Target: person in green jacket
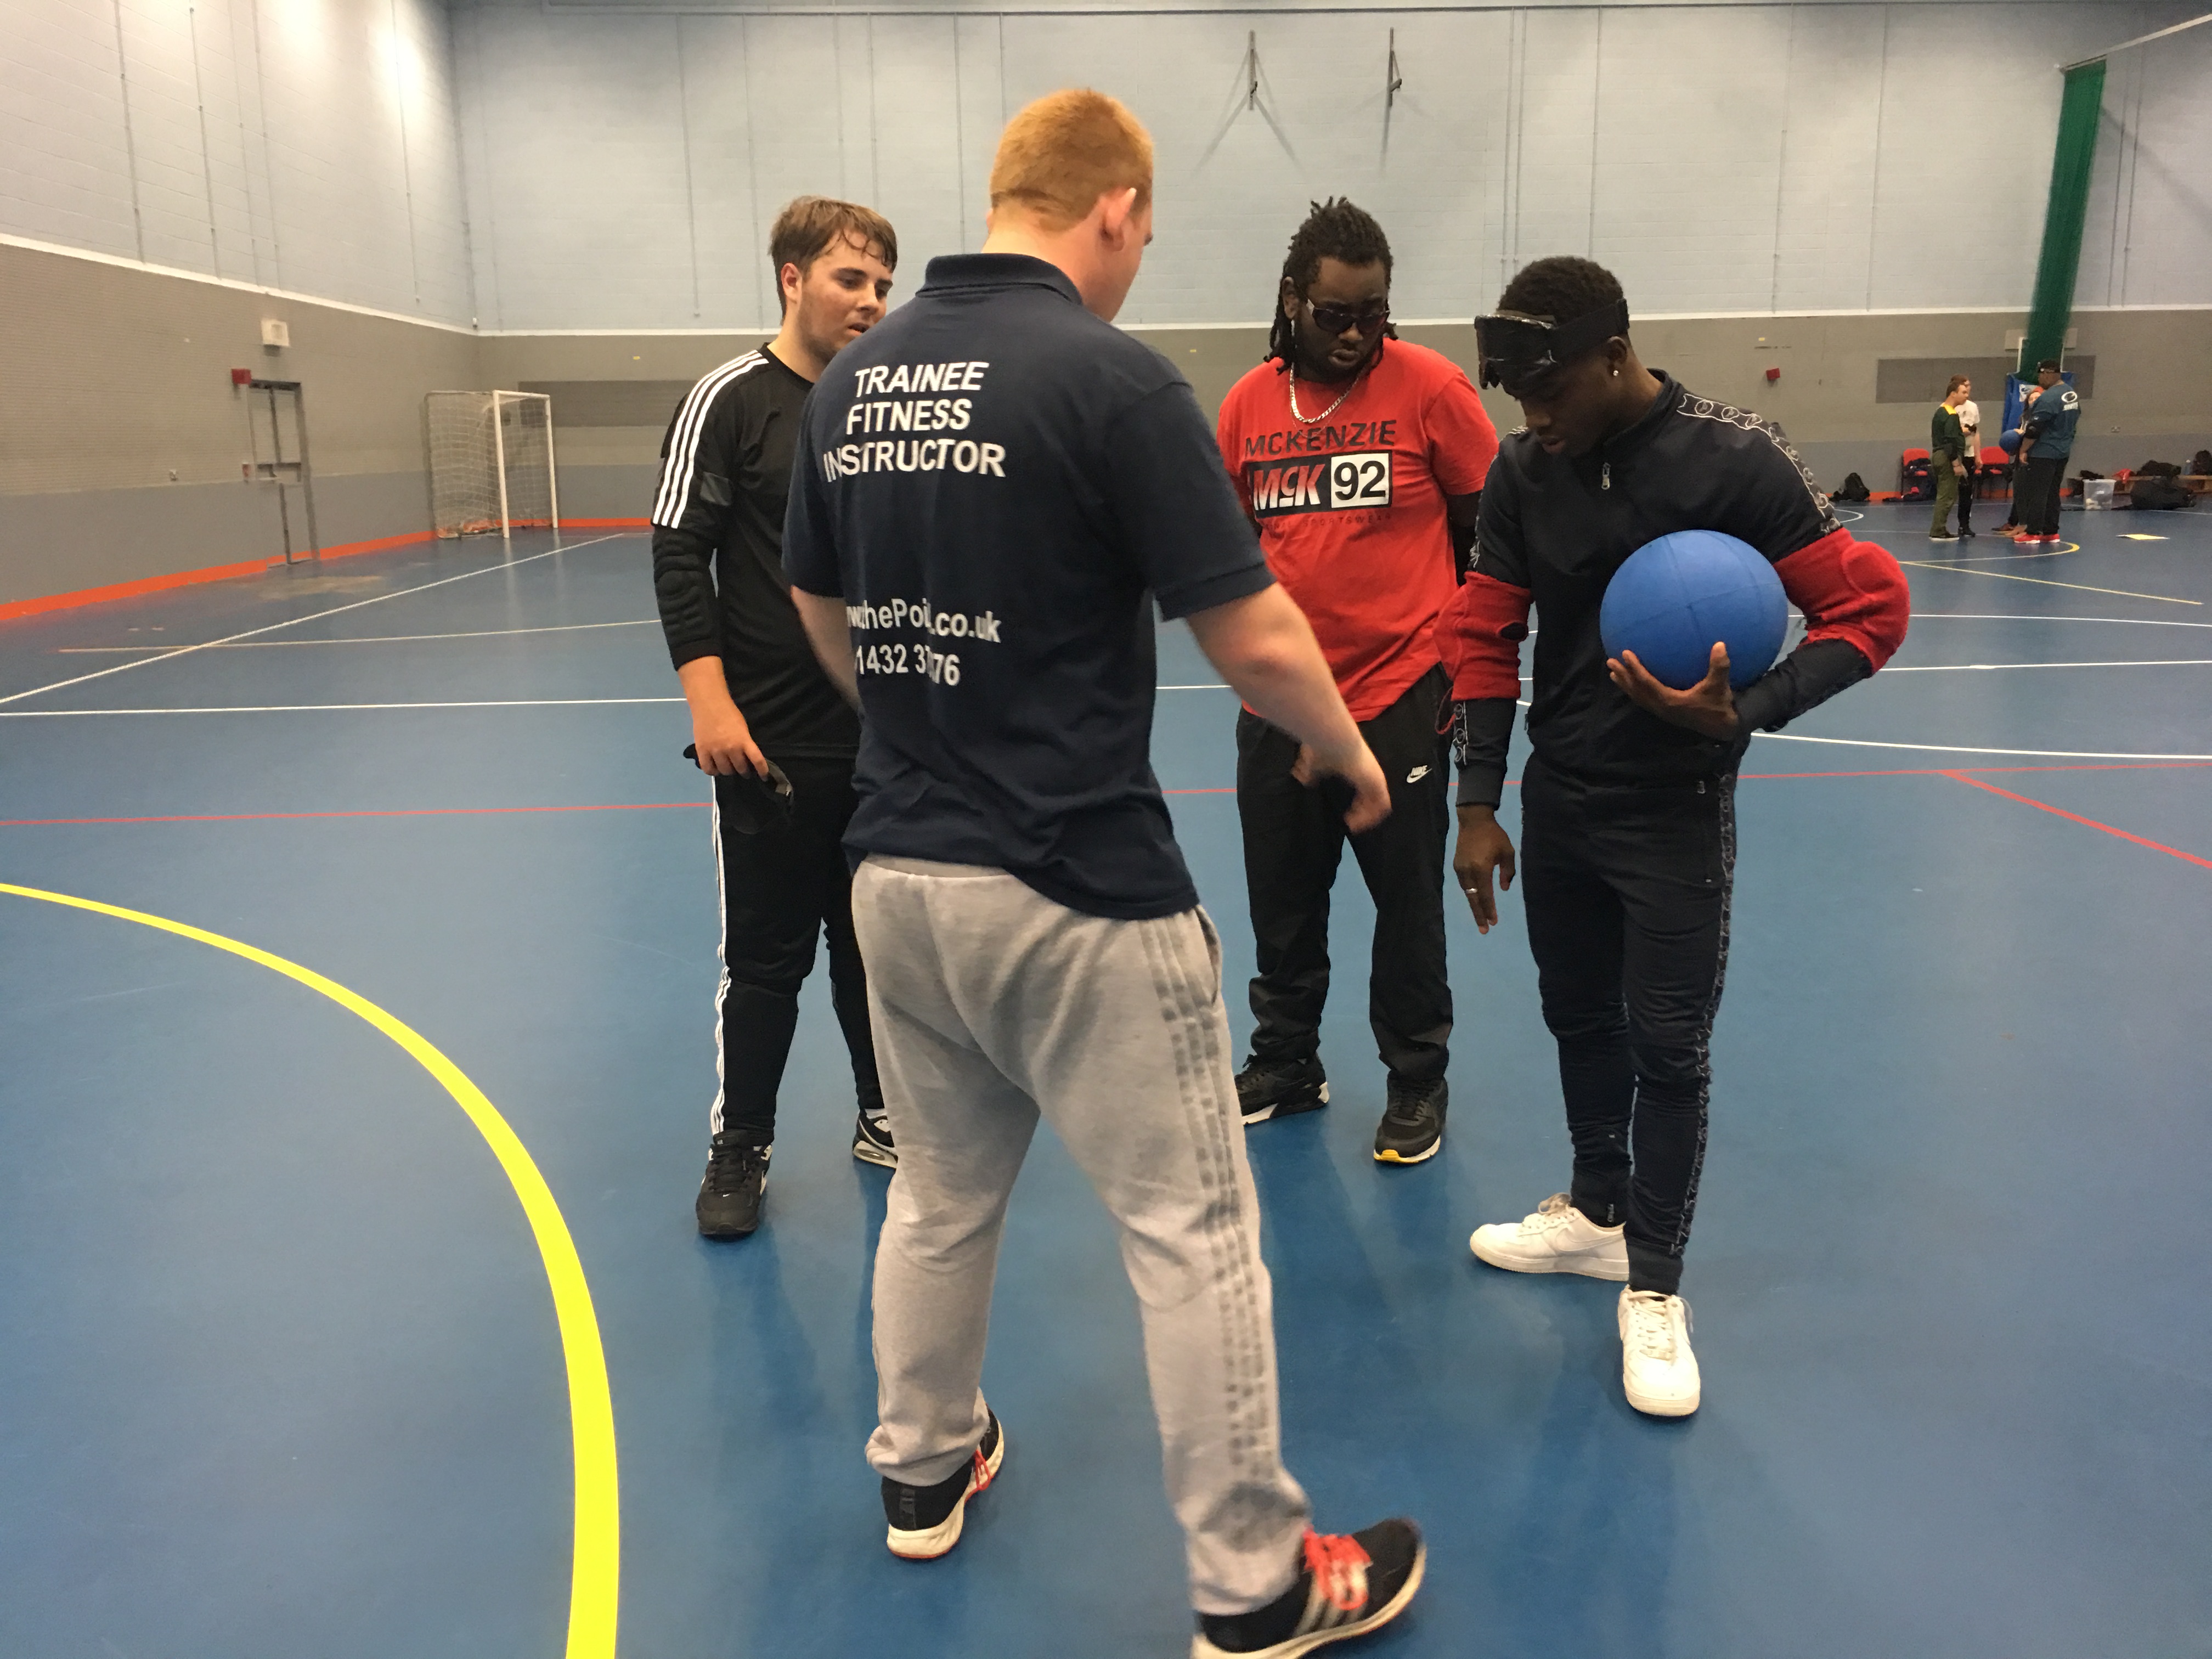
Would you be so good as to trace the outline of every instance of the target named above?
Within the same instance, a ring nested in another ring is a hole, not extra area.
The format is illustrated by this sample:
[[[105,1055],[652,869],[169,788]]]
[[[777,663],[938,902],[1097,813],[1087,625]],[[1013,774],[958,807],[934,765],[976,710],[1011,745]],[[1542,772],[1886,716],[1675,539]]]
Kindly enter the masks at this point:
[[[1965,438],[1956,404],[1969,383],[1966,376],[1954,375],[1931,421],[1930,470],[1936,489],[1934,514],[1929,539],[1936,541],[1959,539],[1948,526],[1954,503],[1960,504],[1962,529],[1971,507],[1960,496],[1961,482],[1966,478]]]

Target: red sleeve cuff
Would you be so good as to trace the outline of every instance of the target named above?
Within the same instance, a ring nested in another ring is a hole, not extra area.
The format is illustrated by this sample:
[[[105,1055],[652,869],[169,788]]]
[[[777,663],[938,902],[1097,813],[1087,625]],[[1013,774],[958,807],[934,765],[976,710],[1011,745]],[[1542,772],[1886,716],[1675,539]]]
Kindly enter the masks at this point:
[[[1452,679],[1454,699],[1518,698],[1520,689],[1520,642],[1528,636],[1527,621],[1531,604],[1530,592],[1477,572],[1470,574],[1438,616],[1434,634],[1440,658]]]
[[[1892,658],[1906,636],[1910,614],[1910,591],[1902,569],[1893,556],[1877,544],[1855,540],[1846,530],[1838,529],[1778,561],[1774,567],[1789,599],[1808,618],[1808,641],[1836,639],[1850,643],[1877,672]]]

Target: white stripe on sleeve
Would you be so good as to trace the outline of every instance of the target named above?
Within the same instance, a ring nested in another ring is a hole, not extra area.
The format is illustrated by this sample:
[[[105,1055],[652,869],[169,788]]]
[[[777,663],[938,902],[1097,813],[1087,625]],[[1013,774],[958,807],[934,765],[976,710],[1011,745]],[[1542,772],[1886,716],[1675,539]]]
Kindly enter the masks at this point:
[[[651,517],[653,525],[672,527],[679,524],[688,501],[698,446],[708,412],[718,392],[766,361],[757,350],[727,362],[702,378],[690,391],[677,417]]]

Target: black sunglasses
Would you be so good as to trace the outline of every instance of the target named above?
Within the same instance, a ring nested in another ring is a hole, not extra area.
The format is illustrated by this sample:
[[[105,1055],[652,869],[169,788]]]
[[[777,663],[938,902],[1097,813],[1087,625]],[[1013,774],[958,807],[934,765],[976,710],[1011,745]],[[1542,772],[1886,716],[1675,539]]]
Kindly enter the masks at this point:
[[[1370,308],[1356,308],[1346,305],[1325,302],[1318,303],[1309,300],[1304,302],[1316,326],[1328,334],[1339,337],[1356,327],[1363,336],[1372,336],[1380,331],[1389,319],[1389,308],[1387,302]]]

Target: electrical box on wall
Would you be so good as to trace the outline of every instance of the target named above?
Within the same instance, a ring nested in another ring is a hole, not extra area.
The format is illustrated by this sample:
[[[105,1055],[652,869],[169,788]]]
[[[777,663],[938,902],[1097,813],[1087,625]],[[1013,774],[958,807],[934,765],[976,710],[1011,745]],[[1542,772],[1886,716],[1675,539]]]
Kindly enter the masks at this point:
[[[265,319],[261,321],[261,338],[264,346],[274,348],[289,348],[289,325],[282,320]]]

